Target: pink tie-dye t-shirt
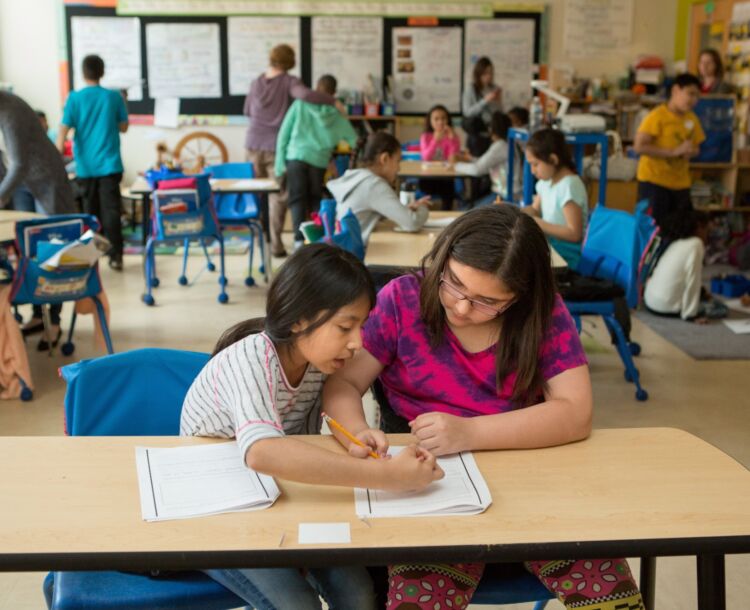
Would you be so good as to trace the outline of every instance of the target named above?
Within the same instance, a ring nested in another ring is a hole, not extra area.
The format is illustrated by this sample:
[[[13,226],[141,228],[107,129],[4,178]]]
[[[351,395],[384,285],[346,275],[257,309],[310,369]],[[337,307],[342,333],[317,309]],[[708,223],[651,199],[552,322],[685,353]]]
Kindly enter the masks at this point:
[[[419,279],[409,274],[393,280],[379,292],[376,306],[363,328],[363,347],[385,366],[380,377],[387,399],[394,411],[409,421],[422,413],[437,411],[460,416],[490,415],[509,411],[517,407],[510,399],[517,374],[513,373],[504,380],[500,392],[496,387],[495,362],[495,345],[476,354],[465,350],[450,329],[446,328],[442,344],[434,349],[430,346],[427,328],[420,317],[419,294]],[[540,347],[539,366],[546,381],[566,370],[588,364],[574,324],[561,298],[556,295],[551,325]]]

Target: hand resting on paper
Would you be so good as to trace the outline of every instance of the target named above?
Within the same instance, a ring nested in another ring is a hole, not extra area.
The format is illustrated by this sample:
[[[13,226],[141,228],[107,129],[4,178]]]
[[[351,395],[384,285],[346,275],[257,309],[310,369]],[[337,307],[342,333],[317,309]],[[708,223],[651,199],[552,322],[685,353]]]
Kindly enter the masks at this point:
[[[436,456],[441,456],[455,453],[467,449],[466,444],[468,419],[440,412],[423,413],[409,423],[413,435],[417,437],[420,447],[429,451]]]
[[[437,465],[436,458],[432,453],[415,445],[410,445],[384,464],[388,472],[388,480],[384,482],[382,488],[387,490],[406,491],[418,491],[426,487],[434,481],[442,479],[445,475],[444,471]]]

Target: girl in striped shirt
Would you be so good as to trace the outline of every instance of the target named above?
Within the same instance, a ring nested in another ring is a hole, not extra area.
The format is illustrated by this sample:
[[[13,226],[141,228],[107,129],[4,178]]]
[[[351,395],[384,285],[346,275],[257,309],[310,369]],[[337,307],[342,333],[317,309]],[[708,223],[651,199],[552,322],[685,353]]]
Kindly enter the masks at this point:
[[[188,435],[236,438],[246,465],[256,471],[304,483],[400,490],[418,490],[444,475],[429,452],[413,446],[392,459],[361,459],[371,450],[385,456],[388,445],[383,432],[363,426],[351,431],[367,446],[365,449],[339,436],[339,440],[351,455],[336,453],[292,438],[296,434],[316,434],[320,432],[321,389],[326,376],[339,369],[362,347],[361,328],[375,302],[374,286],[367,270],[357,258],[341,249],[320,243],[301,248],[283,266],[269,288],[266,318],[247,320],[228,330],[220,339],[213,356],[194,381],[184,401],[181,419],[181,434]],[[348,608],[370,609],[375,607],[372,583],[364,566],[298,570],[293,568],[208,570],[208,574],[259,610],[320,608],[320,594],[331,609]]]

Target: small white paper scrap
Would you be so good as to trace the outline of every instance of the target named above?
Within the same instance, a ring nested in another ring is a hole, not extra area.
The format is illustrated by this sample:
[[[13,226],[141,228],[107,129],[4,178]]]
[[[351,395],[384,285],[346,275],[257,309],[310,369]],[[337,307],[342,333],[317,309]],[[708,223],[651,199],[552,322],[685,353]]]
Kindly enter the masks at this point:
[[[351,543],[350,523],[346,522],[341,523],[299,523],[298,540],[298,544],[344,543]]]
[[[158,98],[155,100],[154,113],[154,125],[159,127],[172,128],[177,128],[179,125],[179,118],[180,98]]]

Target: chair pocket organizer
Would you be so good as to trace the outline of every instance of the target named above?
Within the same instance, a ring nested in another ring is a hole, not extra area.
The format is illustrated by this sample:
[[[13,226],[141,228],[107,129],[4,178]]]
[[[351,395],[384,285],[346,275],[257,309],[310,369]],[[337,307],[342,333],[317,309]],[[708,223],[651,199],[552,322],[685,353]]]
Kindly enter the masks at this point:
[[[153,232],[157,239],[180,239],[200,236],[214,232],[214,224],[210,205],[201,206],[198,191],[194,189],[174,189],[172,190],[157,190],[154,194]]]
[[[93,267],[82,269],[59,271],[46,271],[35,261],[26,259],[23,271],[16,276],[24,279],[15,283],[12,299],[16,303],[47,304],[81,299],[98,294],[102,290],[97,270]]]

